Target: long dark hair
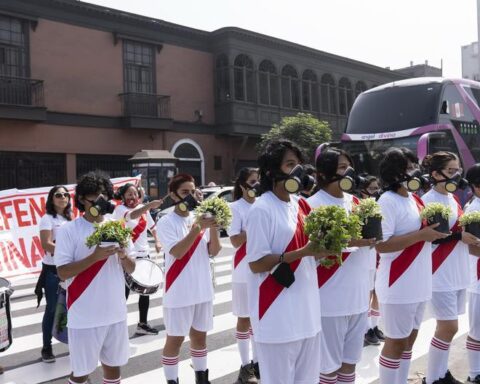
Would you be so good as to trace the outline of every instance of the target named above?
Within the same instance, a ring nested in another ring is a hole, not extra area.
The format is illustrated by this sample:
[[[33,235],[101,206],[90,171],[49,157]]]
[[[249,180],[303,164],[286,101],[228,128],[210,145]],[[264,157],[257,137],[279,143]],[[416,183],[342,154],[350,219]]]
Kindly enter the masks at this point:
[[[450,161],[454,160],[458,160],[458,157],[454,153],[445,151],[440,151],[431,155],[427,155],[422,162],[422,166],[431,176],[434,171],[440,172],[447,166]]]
[[[238,200],[243,197],[243,192],[241,188],[241,186],[245,186],[246,183],[248,179],[251,175],[255,173],[258,174],[259,172],[256,168],[246,167],[242,168],[241,168],[238,174],[234,184],[233,197],[234,200]]]
[[[385,152],[383,158],[380,162],[379,167],[380,178],[384,189],[390,189],[396,192],[400,187],[404,177],[406,174],[408,166],[408,161],[410,161],[417,159],[408,149],[392,147]]]
[[[46,203],[46,213],[56,218],[58,213],[56,212],[55,207],[53,202],[54,196],[54,195],[58,190],[63,189],[68,193],[68,203],[63,212],[63,216],[69,221],[73,220],[72,219],[72,210],[71,197],[66,187],[62,185],[57,185],[53,187],[49,191]]]
[[[339,157],[343,155],[347,158],[351,166],[353,166],[352,160],[350,156],[346,151],[336,148],[328,148],[327,150],[320,153],[316,159],[317,181],[317,187],[320,189],[325,188],[331,181],[336,176],[337,172]]]

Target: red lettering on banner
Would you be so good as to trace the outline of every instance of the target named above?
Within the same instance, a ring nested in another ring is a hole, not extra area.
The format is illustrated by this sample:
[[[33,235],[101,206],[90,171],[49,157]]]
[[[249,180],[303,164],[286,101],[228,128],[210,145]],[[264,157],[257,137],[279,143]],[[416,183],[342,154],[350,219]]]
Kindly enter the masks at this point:
[[[0,242],[0,249],[1,249],[4,256],[4,261],[9,271],[15,270],[18,268],[16,263],[14,259],[11,258],[11,253],[10,255],[8,244],[3,243],[5,242]]]
[[[33,198],[28,199],[29,203],[30,213],[33,225],[37,225],[37,217],[41,218],[46,212],[46,199],[44,196],[40,197],[40,202],[41,203],[37,204],[37,199]]]
[[[13,260],[18,259],[25,267],[30,268],[31,264],[27,254],[26,253],[23,239],[19,239],[23,253],[21,253],[12,241],[7,241],[7,246],[9,250],[10,256],[10,258],[13,262]],[[16,270],[19,267],[15,267]]]
[[[37,266],[37,262],[41,262],[45,253],[41,245],[41,241],[39,237],[37,236],[33,236],[31,244],[31,252],[30,257],[32,266]]]
[[[24,221],[22,217],[28,215],[28,211],[24,210],[23,211],[20,207],[21,204],[25,204],[26,203],[26,199],[17,199],[13,201],[14,209],[19,227],[23,227],[30,226],[32,222],[28,221]]]
[[[12,213],[6,211],[6,208],[12,205],[12,201],[3,201],[5,202],[0,202],[0,219],[1,217],[0,223],[3,223],[3,226],[0,226],[0,230],[10,230],[10,226],[9,219],[12,219]]]

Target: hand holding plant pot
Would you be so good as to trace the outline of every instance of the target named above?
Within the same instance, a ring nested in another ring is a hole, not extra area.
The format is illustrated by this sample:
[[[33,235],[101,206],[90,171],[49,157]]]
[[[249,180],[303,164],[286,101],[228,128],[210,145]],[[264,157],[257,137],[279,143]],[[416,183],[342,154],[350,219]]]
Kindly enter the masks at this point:
[[[108,246],[117,245],[123,248],[127,247],[132,235],[132,229],[125,227],[125,226],[123,221],[113,221],[109,220],[101,223],[95,223],[94,225],[95,229],[94,233],[89,236],[86,241],[86,245],[89,247],[100,246]]]
[[[232,215],[231,210],[228,204],[224,199],[219,197],[204,199],[198,206],[195,210],[195,215],[198,220],[201,217],[213,217],[215,220],[218,226],[225,229],[229,227],[232,219]]]
[[[437,231],[442,233],[449,234],[450,233],[449,222],[449,218],[452,213],[451,208],[440,203],[427,203],[421,213],[421,218],[427,220],[428,225],[430,225],[438,223],[439,225],[433,229]]]
[[[359,218],[354,215],[348,215],[343,207],[335,206],[322,206],[315,209],[305,218],[304,229],[315,249],[319,251],[326,250],[333,256],[319,260],[320,264],[328,268],[337,263],[342,264],[342,250],[346,249],[350,240],[359,238],[361,233],[361,224]]]
[[[363,239],[371,239],[375,238],[378,242],[383,239],[382,227],[381,225],[382,217],[380,205],[372,198],[367,198],[360,201],[358,204],[353,206],[352,214],[359,218],[362,225],[362,229],[361,234]]]
[[[460,226],[464,227],[465,231],[477,237],[478,238],[480,238],[480,212],[469,212],[471,213],[466,213],[464,214],[460,217],[459,222]]]

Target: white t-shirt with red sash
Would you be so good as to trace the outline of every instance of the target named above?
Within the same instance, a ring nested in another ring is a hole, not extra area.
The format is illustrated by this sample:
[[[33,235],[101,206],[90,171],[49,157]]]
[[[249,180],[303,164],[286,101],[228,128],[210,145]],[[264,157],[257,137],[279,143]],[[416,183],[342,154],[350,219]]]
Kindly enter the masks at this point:
[[[448,242],[440,244],[432,244],[432,271],[433,275],[432,286],[432,290],[436,292],[461,290],[467,288],[470,282],[469,269],[469,259],[468,246],[460,240],[453,240]],[[444,195],[432,189],[421,197],[425,204],[435,202],[450,207],[452,214],[449,219],[449,227],[452,232],[457,232],[462,230],[458,223],[458,218],[464,213],[460,205],[452,194]]]
[[[342,254],[343,262],[341,266],[336,264],[328,268],[319,265],[317,268],[318,283],[321,301],[321,308],[322,316],[326,317],[333,316],[344,316],[362,313],[368,310],[369,306],[370,283],[369,276],[369,266],[371,257],[368,247],[361,247],[351,251],[345,250]],[[344,198],[336,198],[321,189],[307,200],[312,209],[322,206],[330,206],[334,205],[342,207],[350,214],[351,213],[353,204],[358,203],[358,199],[350,194],[344,194]]]
[[[308,256],[289,264],[295,276],[295,281],[289,288],[285,288],[274,279],[269,272],[257,273],[249,273],[248,278],[248,288],[250,316],[254,333],[255,341],[263,343],[285,343],[312,337],[316,335],[321,329],[320,320],[320,305],[317,285],[316,266],[314,256]],[[307,202],[297,196],[290,196],[290,202],[286,202],[279,199],[271,192],[266,192],[256,201],[248,212],[246,225],[247,237],[247,262],[253,262],[271,254],[277,254],[302,248],[309,241],[303,230],[304,217],[311,211]]]
[[[247,214],[252,204],[248,203],[245,199],[242,198],[230,204],[230,206],[232,213],[232,221],[228,231],[228,236],[234,236],[239,234],[243,231],[245,231],[246,220]],[[247,274],[250,273],[248,264],[245,257],[246,255],[246,242],[239,247],[235,249],[235,253],[232,262],[233,266],[232,279],[232,283],[247,283]]]
[[[467,290],[472,293],[480,294],[480,258],[475,256],[469,256],[470,268],[470,284]],[[466,203],[464,211],[465,213],[476,212],[480,212],[480,200],[478,197],[474,197],[467,205]]]
[[[385,253],[380,253],[380,262],[377,271],[375,288],[379,301],[386,304],[400,304],[417,303],[430,300],[432,292],[432,274],[431,243],[422,241],[414,244],[401,251]],[[422,221],[419,214],[424,205],[421,199],[415,195],[409,193],[407,198],[392,191],[386,191],[378,201],[381,208],[383,218],[382,223],[383,238],[386,242],[391,236],[398,236],[417,231],[422,228]]]
[[[125,282],[123,269],[116,254],[97,262],[76,276],[66,280],[68,319],[68,327],[73,329],[92,328],[116,323],[126,319],[127,311],[125,297]],[[82,260],[94,252],[94,247],[90,248],[85,245],[87,237],[94,232],[94,225],[82,217],[80,217],[60,227],[58,231],[54,258],[57,267]]]
[[[165,251],[165,278],[163,302],[163,306],[169,308],[177,308],[212,301],[214,296],[209,258],[208,245],[210,238],[209,229],[201,231],[190,248],[182,258],[177,260],[174,256],[170,254],[170,250],[180,241],[184,239],[190,231],[194,222],[194,216],[191,212],[187,217],[183,217],[174,212],[170,212],[159,220],[157,224],[157,232],[161,243]]]
[[[131,256],[138,257],[145,257],[149,255],[148,230],[152,230],[155,226],[155,223],[148,212],[143,214],[138,218],[134,220],[130,219],[128,215],[131,211],[143,207],[143,203],[134,208],[135,209],[129,208],[122,204],[116,207],[112,215],[113,219],[118,220],[122,219],[126,220],[125,225],[133,230],[132,236],[132,240],[134,247],[134,254]]]

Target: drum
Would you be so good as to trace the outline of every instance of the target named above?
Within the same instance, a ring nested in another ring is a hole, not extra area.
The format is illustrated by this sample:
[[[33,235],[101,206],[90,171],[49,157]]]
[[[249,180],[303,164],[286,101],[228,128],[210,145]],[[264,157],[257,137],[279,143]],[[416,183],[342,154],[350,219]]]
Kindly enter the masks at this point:
[[[10,312],[10,297],[13,292],[13,290],[9,281],[3,278],[0,278],[0,352],[2,352],[9,348],[12,343],[12,324]]]
[[[155,293],[160,288],[163,281],[163,273],[160,267],[153,261],[147,258],[140,259],[136,259],[136,266],[134,272],[130,274],[125,273],[126,286],[132,291],[144,295],[150,295]]]
[[[59,286],[59,290],[55,312],[52,332],[52,336],[59,341],[63,343],[68,344],[68,338],[67,317],[66,294],[66,290],[61,286]]]

